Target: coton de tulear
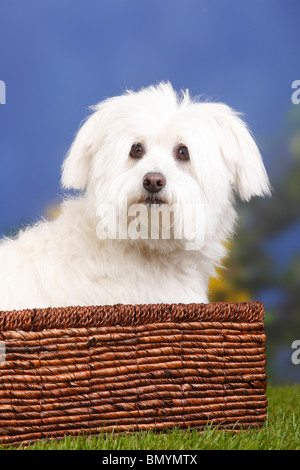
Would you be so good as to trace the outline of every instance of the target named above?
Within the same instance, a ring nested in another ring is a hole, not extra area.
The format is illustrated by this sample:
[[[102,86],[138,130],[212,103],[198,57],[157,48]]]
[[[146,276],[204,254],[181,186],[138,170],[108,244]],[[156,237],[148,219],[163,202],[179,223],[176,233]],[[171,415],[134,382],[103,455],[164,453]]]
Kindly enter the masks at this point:
[[[63,164],[62,173],[62,188],[80,190],[79,195],[65,199],[61,205],[60,215],[54,220],[41,222],[20,232],[14,239],[4,238],[0,244],[0,310],[86,305],[160,303],[199,303],[208,301],[207,292],[209,279],[225,254],[224,241],[231,237],[235,223],[235,196],[247,201],[254,196],[268,195],[270,191],[268,178],[258,149],[246,126],[237,113],[223,103],[199,102],[190,98],[188,91],[177,94],[169,83],[161,83],[135,93],[130,91],[121,96],[108,99],[95,106],[91,115],[81,127]]]

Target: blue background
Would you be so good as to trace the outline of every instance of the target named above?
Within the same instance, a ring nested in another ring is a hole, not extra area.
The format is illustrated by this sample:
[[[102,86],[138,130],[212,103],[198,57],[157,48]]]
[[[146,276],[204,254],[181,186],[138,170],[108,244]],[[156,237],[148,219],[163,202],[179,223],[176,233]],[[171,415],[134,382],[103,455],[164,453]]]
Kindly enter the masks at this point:
[[[210,98],[224,101],[243,113],[261,146],[268,171],[272,177],[273,163],[267,143],[277,132],[291,104],[291,82],[300,78],[299,61],[299,31],[300,3],[296,0],[141,0],[1,0],[0,13],[0,79],[6,82],[6,105],[0,105],[0,235],[21,224],[35,220],[44,214],[46,205],[53,203],[59,194],[60,166],[63,158],[81,121],[87,114],[88,107],[108,96],[122,93],[127,88],[137,89],[162,80],[169,80],[177,88],[190,88],[192,94],[203,94]]]
[[[295,0],[114,0],[0,0],[0,79],[6,83],[6,105],[0,105],[0,236],[10,233],[22,225],[36,221],[47,213],[48,208],[57,203],[61,197],[60,180],[61,163],[81,122],[88,113],[88,107],[107,97],[122,93],[126,89],[135,89],[168,79],[176,89],[189,88],[192,95],[204,94],[207,98],[223,101],[243,113],[260,146],[268,173],[275,180],[286,165],[285,158],[290,154],[289,125],[288,117],[295,107],[291,100],[293,80],[300,80],[299,38],[300,1]],[[267,248],[275,257],[279,266],[288,263],[300,250],[300,223],[296,223],[269,241]],[[276,288],[261,298],[267,302],[276,299]]]

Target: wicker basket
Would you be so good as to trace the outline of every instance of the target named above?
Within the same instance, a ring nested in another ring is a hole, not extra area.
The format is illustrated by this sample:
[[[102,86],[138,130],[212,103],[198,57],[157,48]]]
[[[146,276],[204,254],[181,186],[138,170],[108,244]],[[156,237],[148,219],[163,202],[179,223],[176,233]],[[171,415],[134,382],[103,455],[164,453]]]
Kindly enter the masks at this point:
[[[127,305],[38,309],[0,313],[0,351],[2,345],[2,359],[0,363],[0,443],[30,442],[38,439],[90,432],[106,431],[160,430],[173,427],[202,429],[209,423],[217,424],[221,428],[237,429],[263,425],[267,413],[265,357],[264,310],[262,303],[246,303],[232,304],[214,303],[216,304],[145,305],[131,306]]]

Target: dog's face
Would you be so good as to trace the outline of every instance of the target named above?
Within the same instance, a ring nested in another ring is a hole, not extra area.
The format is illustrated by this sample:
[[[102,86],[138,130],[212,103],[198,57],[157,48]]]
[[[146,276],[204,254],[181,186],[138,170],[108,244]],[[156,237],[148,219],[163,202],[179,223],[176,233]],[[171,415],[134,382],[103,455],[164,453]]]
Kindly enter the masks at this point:
[[[170,223],[173,227],[184,219],[193,221],[195,213],[185,219],[191,208],[196,209],[200,222],[197,229],[201,231],[202,240],[213,235],[219,225],[226,224],[223,219],[229,215],[234,192],[244,200],[269,193],[269,182],[258,149],[246,127],[237,114],[224,104],[194,102],[186,92],[179,97],[169,84],[163,84],[104,101],[94,108],[94,113],[81,128],[64,163],[62,179],[64,187],[88,191],[94,203],[96,212],[104,205],[111,205],[126,214],[135,204],[146,208],[146,213],[159,210],[163,213],[172,208]],[[146,224],[145,215],[138,220]]]

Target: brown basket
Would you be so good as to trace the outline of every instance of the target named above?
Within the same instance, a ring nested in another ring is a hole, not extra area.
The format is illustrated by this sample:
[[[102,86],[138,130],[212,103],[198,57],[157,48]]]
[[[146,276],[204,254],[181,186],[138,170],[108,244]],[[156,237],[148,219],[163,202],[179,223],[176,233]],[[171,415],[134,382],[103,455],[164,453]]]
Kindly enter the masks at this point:
[[[126,305],[37,309],[0,313],[0,409],[0,443],[29,442],[38,439],[103,431],[163,430],[174,427],[203,429],[210,422],[228,430],[261,426],[265,420],[267,404],[266,393],[264,311],[262,303],[250,303],[230,304],[216,303],[212,304],[166,305]]]

